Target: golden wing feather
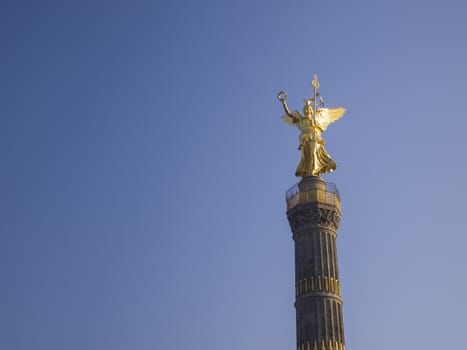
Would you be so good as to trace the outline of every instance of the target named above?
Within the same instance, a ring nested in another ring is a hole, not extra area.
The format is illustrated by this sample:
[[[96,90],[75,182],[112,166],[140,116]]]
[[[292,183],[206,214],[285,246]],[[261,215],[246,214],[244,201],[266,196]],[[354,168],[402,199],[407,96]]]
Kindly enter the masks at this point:
[[[321,131],[325,131],[330,123],[334,122],[342,117],[346,111],[346,109],[341,107],[337,108],[322,108],[318,109],[315,120],[316,120],[316,124],[323,130]]]
[[[286,114],[285,113],[282,117],[282,120],[289,125],[294,126],[296,126],[298,123],[297,119],[298,121],[300,118],[300,113],[297,111],[295,111],[291,113],[296,119],[292,118],[290,115]]]

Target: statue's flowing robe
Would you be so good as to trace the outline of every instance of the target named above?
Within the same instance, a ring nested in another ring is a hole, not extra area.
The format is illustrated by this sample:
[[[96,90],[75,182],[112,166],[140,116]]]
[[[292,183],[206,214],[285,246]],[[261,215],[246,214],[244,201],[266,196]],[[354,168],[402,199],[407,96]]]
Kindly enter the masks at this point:
[[[325,141],[321,137],[321,132],[320,128],[314,125],[313,121],[307,118],[301,117],[298,126],[300,130],[300,147],[302,156],[299,164],[297,167],[295,175],[298,177],[315,176],[319,176],[319,174],[331,172],[336,169],[336,163],[331,158],[325,149],[324,146]]]

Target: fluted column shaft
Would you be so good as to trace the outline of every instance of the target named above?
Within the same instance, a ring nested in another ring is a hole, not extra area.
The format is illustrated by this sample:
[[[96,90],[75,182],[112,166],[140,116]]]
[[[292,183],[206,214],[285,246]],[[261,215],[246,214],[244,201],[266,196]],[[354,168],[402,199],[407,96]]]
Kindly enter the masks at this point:
[[[340,205],[337,193],[327,191],[325,182],[318,177],[307,177],[300,181],[292,206],[289,201],[287,215],[292,231],[295,244],[295,274],[297,345],[298,350],[340,350],[345,348],[341,293],[336,246],[337,230],[340,219]]]

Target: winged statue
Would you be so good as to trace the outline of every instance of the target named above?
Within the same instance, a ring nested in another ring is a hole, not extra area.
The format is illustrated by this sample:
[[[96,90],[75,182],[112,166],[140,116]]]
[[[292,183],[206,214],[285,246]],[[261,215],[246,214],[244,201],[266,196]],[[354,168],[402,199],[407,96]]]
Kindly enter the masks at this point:
[[[305,100],[305,105],[303,111],[304,116],[297,111],[291,112],[287,104],[287,93],[283,91],[278,93],[278,99],[282,103],[285,113],[282,117],[283,121],[290,125],[298,127],[300,131],[299,142],[299,149],[301,152],[301,160],[297,167],[295,175],[298,177],[319,176],[320,174],[332,172],[336,169],[336,164],[324,148],[325,142],[321,135],[331,123],[336,121],[342,117],[347,110],[341,107],[337,108],[325,108],[323,99],[318,92],[319,82],[315,73],[312,83],[314,93],[312,98]]]

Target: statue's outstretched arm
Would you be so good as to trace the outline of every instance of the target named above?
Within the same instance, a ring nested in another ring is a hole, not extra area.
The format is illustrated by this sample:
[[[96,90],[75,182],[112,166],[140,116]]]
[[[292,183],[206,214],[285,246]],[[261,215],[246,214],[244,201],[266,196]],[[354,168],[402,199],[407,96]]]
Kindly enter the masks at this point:
[[[291,117],[293,117],[288,106],[286,101],[287,97],[287,93],[283,91],[280,91],[277,96],[278,100],[281,102],[286,113],[288,115]]]
[[[292,113],[289,108],[286,101],[287,97],[287,93],[283,91],[280,91],[277,96],[280,102],[281,102],[285,112],[294,122],[298,119],[296,115],[292,114]]]

